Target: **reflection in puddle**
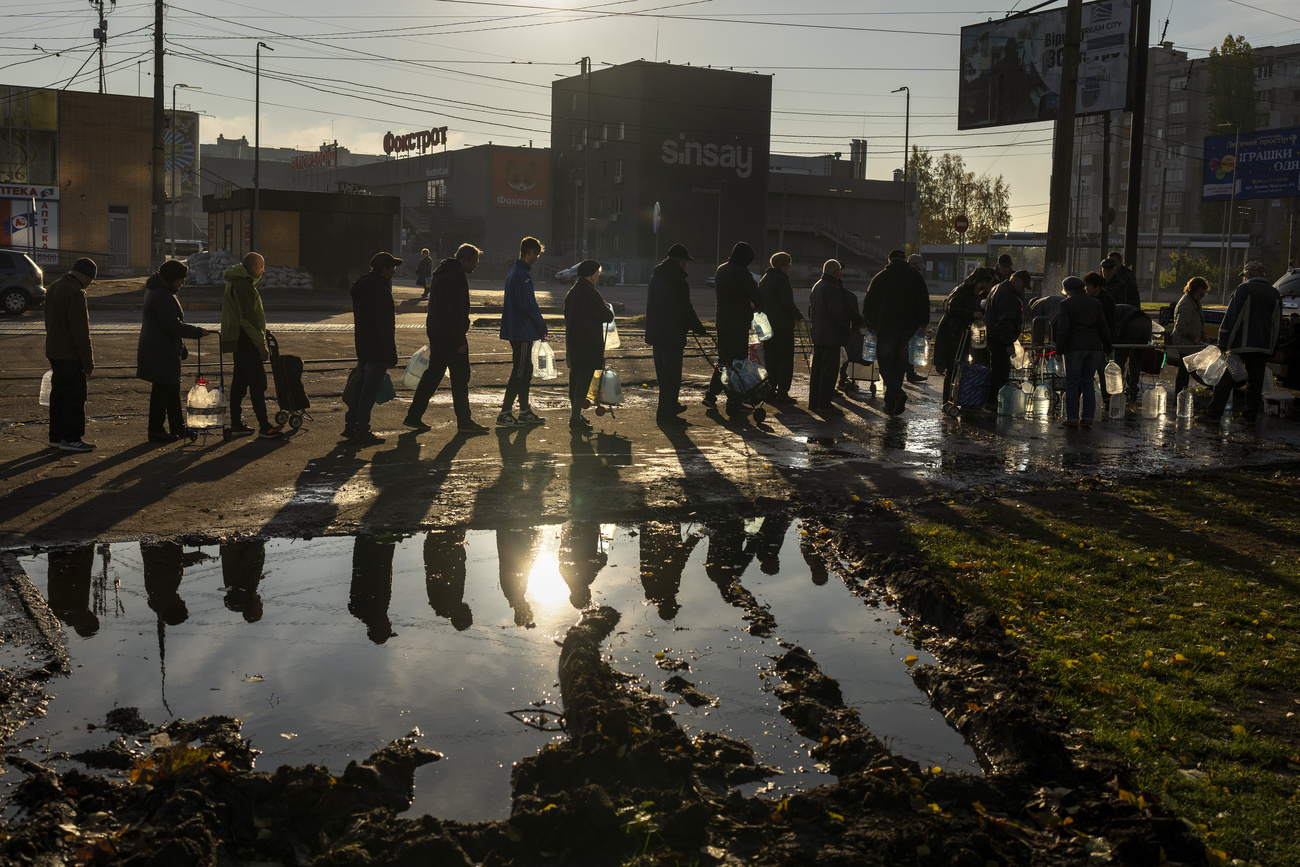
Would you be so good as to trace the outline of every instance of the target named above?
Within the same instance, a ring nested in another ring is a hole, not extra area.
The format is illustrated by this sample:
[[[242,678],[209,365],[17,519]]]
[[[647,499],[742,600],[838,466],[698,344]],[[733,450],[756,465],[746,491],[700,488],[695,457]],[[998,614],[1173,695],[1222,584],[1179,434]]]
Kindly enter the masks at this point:
[[[236,715],[261,755],[258,767],[313,763],[337,770],[417,727],[425,734],[422,744],[448,757],[417,772],[414,811],[469,821],[508,815],[510,765],[560,735],[521,725],[510,713],[559,703],[556,646],[587,604],[612,606],[623,614],[619,629],[608,641],[614,668],[632,673],[671,703],[686,732],[722,732],[752,743],[759,761],[782,768],[774,792],[831,782],[807,758],[811,746],[779,715],[771,668],[786,642],[802,646],[836,680],[864,723],[902,755],[954,771],[980,772],[972,754],[914,686],[901,659],[912,653],[932,661],[895,634],[897,614],[867,606],[830,575],[788,518],[733,518],[705,525],[658,522],[618,526],[584,522],[493,531],[450,529],[404,538],[388,534],[297,540],[239,540],[196,548],[169,543],[87,546],[20,561],[71,634],[72,677],[50,685],[56,696],[46,717],[30,723],[17,739],[32,758],[104,746],[113,736],[97,728],[114,706],[135,706],[153,724],[217,714]],[[715,700],[695,708],[661,687],[675,673]],[[767,612],[770,634],[737,602],[750,593]]]

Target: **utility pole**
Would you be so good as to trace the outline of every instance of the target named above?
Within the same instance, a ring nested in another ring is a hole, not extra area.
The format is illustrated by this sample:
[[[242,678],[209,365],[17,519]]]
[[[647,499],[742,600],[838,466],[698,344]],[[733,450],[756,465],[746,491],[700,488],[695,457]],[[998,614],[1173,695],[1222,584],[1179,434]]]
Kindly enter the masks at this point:
[[[1132,49],[1135,53],[1130,97],[1132,106],[1127,205],[1124,250],[1124,261],[1137,272],[1138,244],[1142,214],[1146,100],[1150,35],[1150,0],[1133,0],[1132,6],[1136,28]]]
[[[1070,170],[1073,164],[1073,159],[1079,53],[1081,35],[1082,0],[1069,0],[1067,7],[1065,36],[1057,117],[1054,136],[1052,170],[1050,189],[1049,219],[1043,283],[1045,287],[1059,286],[1065,277],[1065,263],[1070,207]]]
[[[165,108],[163,19],[164,0],[155,0],[154,51],[154,82],[151,179],[152,195],[151,236],[152,240],[151,263],[155,269],[162,263],[165,232],[165,218],[166,202],[164,180],[165,147],[164,140],[166,123]]]
[[[1099,261],[1105,259],[1109,252],[1110,198],[1111,176],[1111,158],[1110,149],[1111,117],[1109,113],[1103,115],[1103,143],[1102,166],[1102,193],[1100,218],[1101,230],[1099,237],[1100,254]]]
[[[1166,166],[1162,171],[1158,217],[1158,222],[1155,245],[1153,271],[1153,278],[1150,301],[1156,302],[1161,270],[1162,248],[1164,225],[1164,209],[1168,170]]]
[[[259,41],[255,48],[255,133],[254,152],[255,156],[253,181],[254,185],[254,200],[250,231],[251,248],[248,252],[254,252],[260,250],[260,51],[264,48],[269,51],[274,51],[271,47]]]
[[[586,119],[582,135],[584,157],[583,184],[583,219],[581,243],[581,258],[586,258],[588,247],[589,222],[590,182],[590,151],[593,137],[589,135],[590,131],[591,108],[590,103],[591,95],[590,66],[591,62],[589,57],[584,56],[579,62],[582,76],[586,84]]]
[[[104,10],[104,0],[90,0],[91,5],[96,8],[99,14],[99,27],[93,31],[93,36],[98,44],[97,50],[99,57],[99,93],[103,94],[105,90],[105,75],[104,54],[108,30]],[[110,0],[111,4],[115,7],[117,0]]]

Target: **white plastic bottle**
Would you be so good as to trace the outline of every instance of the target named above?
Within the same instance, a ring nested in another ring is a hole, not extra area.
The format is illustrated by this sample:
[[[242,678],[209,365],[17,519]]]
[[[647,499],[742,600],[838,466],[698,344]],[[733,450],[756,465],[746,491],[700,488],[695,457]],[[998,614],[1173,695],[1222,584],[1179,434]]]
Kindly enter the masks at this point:
[[[1104,374],[1106,387],[1106,391],[1112,395],[1123,392],[1123,375],[1120,367],[1113,361],[1107,363],[1104,369]]]
[[[876,359],[877,338],[873,331],[867,331],[864,335],[862,353],[863,360],[868,363],[873,363]]]
[[[1176,407],[1177,417],[1181,419],[1191,419],[1194,415],[1194,400],[1192,391],[1188,388],[1185,388],[1178,393],[1176,400]]]
[[[1109,415],[1111,419],[1123,419],[1125,415],[1125,396],[1119,392],[1109,394]]]
[[[52,377],[53,373],[52,369],[46,372],[41,379],[39,395],[38,401],[39,405],[47,407],[51,405]]]
[[[1033,417],[1039,420],[1045,420],[1049,417],[1050,413],[1052,398],[1052,392],[1045,383],[1039,383],[1035,388],[1033,394]]]
[[[1021,393],[1020,389],[1012,382],[1007,382],[1000,388],[997,397],[998,416],[1011,416],[1018,415]]]

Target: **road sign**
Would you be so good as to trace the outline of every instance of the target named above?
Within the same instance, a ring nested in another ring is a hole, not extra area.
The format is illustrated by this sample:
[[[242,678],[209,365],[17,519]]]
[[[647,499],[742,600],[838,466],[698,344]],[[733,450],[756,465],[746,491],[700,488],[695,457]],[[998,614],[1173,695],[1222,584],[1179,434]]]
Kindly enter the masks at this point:
[[[968,218],[964,215],[959,215],[954,219],[953,226],[956,232],[963,235],[967,230],[969,226]]]

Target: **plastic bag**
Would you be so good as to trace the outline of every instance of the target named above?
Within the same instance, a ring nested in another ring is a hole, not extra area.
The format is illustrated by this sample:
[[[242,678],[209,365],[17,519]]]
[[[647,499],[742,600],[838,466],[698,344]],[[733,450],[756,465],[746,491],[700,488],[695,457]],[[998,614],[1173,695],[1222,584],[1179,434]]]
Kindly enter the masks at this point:
[[[608,405],[621,405],[624,401],[623,391],[617,374],[611,369],[607,369],[600,375],[599,394],[599,402]]]
[[[416,353],[412,355],[403,373],[402,383],[405,388],[415,390],[418,386],[421,378],[429,365],[431,356],[429,344],[425,344]]]
[[[604,324],[604,348],[607,350],[617,349],[621,347],[621,343],[617,329],[615,320],[611,319],[610,321]],[[613,313],[612,305],[606,303],[607,308]]]
[[[41,379],[39,395],[38,401],[39,405],[47,407],[51,405],[52,378],[53,374],[52,369],[46,372]]]
[[[1025,351],[1018,338],[1013,345],[1014,353],[1011,358],[1011,364],[1014,369],[1025,369],[1029,364],[1032,358]]]
[[[381,380],[375,400],[376,405],[388,402],[396,397],[395,390],[390,375],[386,372]]]
[[[769,319],[766,314],[760,311],[753,314],[751,322],[750,337],[750,344],[765,342],[769,340],[775,335]]]
[[[555,379],[557,375],[554,351],[546,341],[533,341],[531,356],[534,377],[545,380]]]

